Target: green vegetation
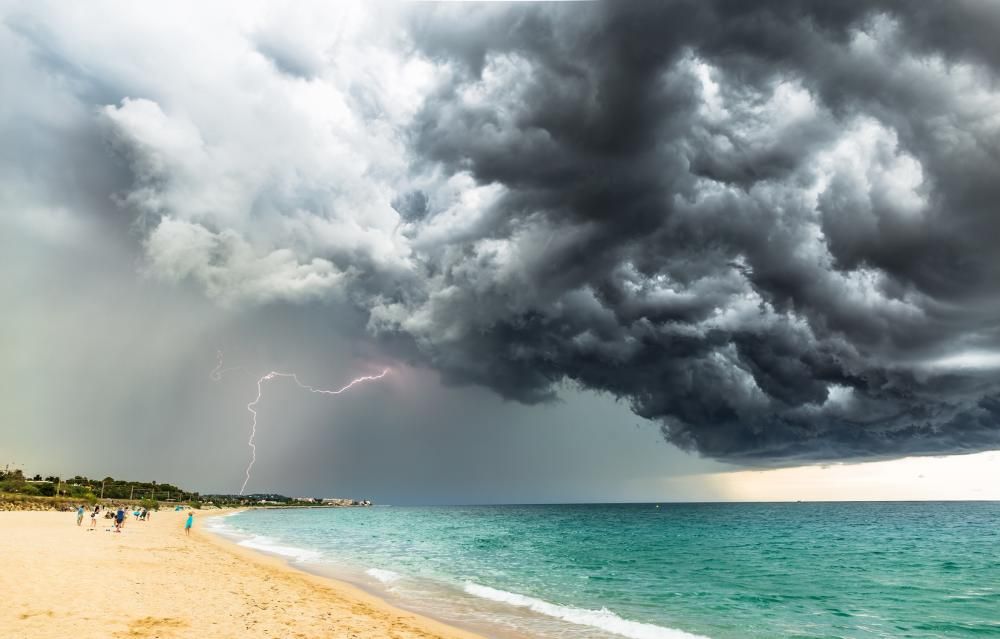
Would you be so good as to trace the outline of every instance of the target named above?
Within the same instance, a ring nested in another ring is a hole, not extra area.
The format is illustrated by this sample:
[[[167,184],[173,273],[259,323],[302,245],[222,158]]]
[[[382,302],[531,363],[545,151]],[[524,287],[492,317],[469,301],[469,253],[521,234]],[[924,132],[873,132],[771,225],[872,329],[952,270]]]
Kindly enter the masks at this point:
[[[224,494],[206,495],[184,490],[170,484],[121,480],[108,477],[101,479],[91,479],[80,475],[65,479],[55,476],[43,477],[37,474],[29,478],[20,470],[0,470],[0,502],[50,505],[60,508],[79,505],[82,501],[92,505],[99,501],[119,503],[126,502],[140,505],[148,510],[158,510],[162,502],[171,507],[176,504],[186,504],[198,509],[205,507],[293,507],[370,505],[370,503],[350,499],[326,500],[319,498],[291,498],[280,494],[258,493],[247,495]]]
[[[246,495],[224,494],[203,495],[201,498],[204,502],[213,504],[220,507],[263,506],[280,506],[303,505],[303,503],[289,497],[278,494],[270,494],[257,493]]]
[[[0,469],[0,493],[29,497],[45,497],[68,498],[93,504],[99,499],[141,501],[148,508],[157,508],[159,501],[187,503],[199,501],[199,494],[181,489],[170,484],[159,484],[155,482],[147,482],[120,480],[109,477],[94,479],[78,475],[68,479],[53,476],[43,477],[37,474],[29,478],[20,470],[7,471]]]
[[[253,505],[290,505],[296,501],[286,496],[278,494],[270,494],[256,493],[247,495],[221,494],[204,495],[200,498],[205,501],[221,507],[233,507]]]
[[[292,498],[280,494],[264,493],[256,493],[247,495],[220,494],[204,495],[200,498],[205,502],[220,507],[240,507],[244,506],[263,507],[332,507],[355,506],[371,506],[370,501],[348,499]]]

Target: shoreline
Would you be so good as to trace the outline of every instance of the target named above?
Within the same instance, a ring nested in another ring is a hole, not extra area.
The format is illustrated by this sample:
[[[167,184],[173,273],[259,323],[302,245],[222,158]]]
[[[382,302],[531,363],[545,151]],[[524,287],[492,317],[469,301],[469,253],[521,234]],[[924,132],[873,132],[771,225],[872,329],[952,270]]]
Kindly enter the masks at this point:
[[[204,528],[209,543],[217,544],[225,551],[247,556],[254,561],[265,561],[316,581],[320,585],[332,585],[346,589],[366,599],[372,600],[400,614],[408,614],[443,626],[450,632],[466,633],[461,639],[530,639],[533,635],[507,628],[495,627],[485,623],[451,620],[444,614],[431,609],[423,609],[385,591],[381,591],[374,584],[366,584],[362,575],[346,572],[341,567],[325,565],[256,547],[240,545],[241,535],[231,532]],[[215,518],[258,509],[252,506],[220,510],[208,517]]]
[[[440,626],[441,636],[456,639],[487,639],[471,627],[465,627],[434,617],[432,613],[411,609],[402,604],[396,603],[375,590],[337,574],[335,570],[322,568],[306,561],[296,564],[294,558],[265,550],[240,545],[236,536],[226,532],[210,530],[202,526],[202,538],[224,551],[248,560],[291,572],[312,582],[318,587],[330,587],[338,591],[342,589],[346,594],[360,598],[400,615],[411,615],[425,622]],[[225,516],[257,509],[272,510],[284,507],[265,507],[250,506],[241,508],[221,509],[203,517],[203,525],[205,519]],[[522,635],[504,634],[504,639],[519,639]],[[460,634],[452,635],[448,632]]]
[[[397,638],[402,639],[484,639],[481,635],[396,606],[353,584],[302,570],[279,558],[243,546],[205,528],[204,520],[243,509],[195,511],[196,525],[189,538],[184,534],[183,523],[188,511],[159,511],[147,522],[128,520],[122,533],[108,532],[105,520],[98,520],[97,530],[89,531],[89,517],[77,528],[73,512],[12,511],[0,513],[0,558],[6,570],[0,572],[0,588],[5,594],[5,605],[0,612],[0,626],[26,639],[53,639],[65,637],[156,637],[164,639],[197,636],[208,638],[291,637],[306,639],[335,636],[357,639]]]

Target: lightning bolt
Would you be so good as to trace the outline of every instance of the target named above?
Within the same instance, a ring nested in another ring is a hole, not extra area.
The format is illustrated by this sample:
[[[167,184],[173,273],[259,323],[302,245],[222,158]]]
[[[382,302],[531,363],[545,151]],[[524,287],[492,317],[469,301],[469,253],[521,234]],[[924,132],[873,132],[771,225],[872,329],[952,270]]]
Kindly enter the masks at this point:
[[[239,494],[243,495],[250,478],[252,468],[256,460],[256,448],[255,441],[257,425],[257,413],[254,407],[262,400],[263,392],[263,383],[280,377],[292,379],[296,385],[313,393],[332,395],[339,395],[359,384],[384,378],[391,371],[386,367],[379,375],[362,376],[354,379],[344,386],[338,389],[321,389],[301,382],[295,373],[289,373],[274,371],[269,372],[257,380],[257,397],[247,405],[247,409],[251,414],[251,431],[248,445],[251,450],[251,458],[245,472],[245,478]],[[223,368],[223,351],[217,350],[217,365],[210,373],[209,377],[214,381],[221,381],[223,373],[233,370],[237,370],[241,367]]]
[[[223,353],[221,350],[217,350],[217,366],[211,371],[209,376],[212,381],[221,381],[223,373],[235,370],[239,370],[240,367],[233,367],[223,368]]]
[[[257,413],[254,407],[261,401],[263,393],[262,388],[263,383],[280,377],[292,379],[296,385],[313,393],[332,395],[339,395],[359,384],[384,378],[391,371],[386,367],[380,374],[359,377],[352,380],[344,386],[338,389],[320,389],[301,382],[295,373],[288,373],[272,371],[259,378],[257,382],[257,388],[258,392],[256,398],[247,405],[247,410],[251,413],[252,419],[251,432],[248,444],[251,450],[251,458],[245,472],[245,478],[239,494],[243,495],[250,478],[252,468],[256,460],[256,449],[255,440],[257,424]]]

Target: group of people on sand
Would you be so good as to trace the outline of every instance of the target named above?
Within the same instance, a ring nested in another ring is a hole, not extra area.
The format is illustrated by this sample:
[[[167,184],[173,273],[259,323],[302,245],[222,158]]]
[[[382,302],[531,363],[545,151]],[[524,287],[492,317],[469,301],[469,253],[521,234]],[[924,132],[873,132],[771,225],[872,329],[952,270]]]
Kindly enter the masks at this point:
[[[114,523],[114,531],[120,533],[125,524],[129,511],[124,505],[119,505],[117,509],[110,507],[105,507],[104,519],[112,519]],[[143,521],[147,521],[151,516],[150,511],[143,507],[130,512],[136,520]],[[90,513],[90,530],[96,529],[98,516],[103,508],[98,503]],[[79,505],[76,510],[77,518],[77,526],[81,526],[84,517],[85,509],[83,505]]]
[[[116,511],[113,507],[106,507],[104,518],[114,520],[114,532],[120,533],[125,524],[128,515],[128,511],[124,505],[119,505]],[[139,521],[148,521],[151,516],[151,512],[144,507],[132,511],[133,517]],[[89,530],[95,530],[97,526],[97,522],[98,516],[101,510],[101,505],[97,504],[90,513],[91,520]],[[81,526],[84,517],[85,509],[82,504],[76,508],[77,522],[77,526]],[[189,512],[185,524],[185,532],[188,536],[193,525],[194,512]]]

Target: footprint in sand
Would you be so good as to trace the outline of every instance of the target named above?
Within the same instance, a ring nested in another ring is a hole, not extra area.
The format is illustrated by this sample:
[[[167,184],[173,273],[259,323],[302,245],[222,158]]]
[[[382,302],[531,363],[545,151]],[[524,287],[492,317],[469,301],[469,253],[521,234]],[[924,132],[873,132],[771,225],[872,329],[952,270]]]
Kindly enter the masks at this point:
[[[22,613],[18,616],[22,620],[26,620],[38,616],[43,616],[50,617],[54,616],[54,612],[51,610],[41,610],[37,611],[30,611]]]
[[[189,625],[183,620],[174,618],[166,617],[159,618],[147,616],[142,618],[136,619],[128,623],[129,629],[126,631],[121,631],[114,633],[116,637],[130,638],[133,637],[168,637],[173,635],[172,631]]]

